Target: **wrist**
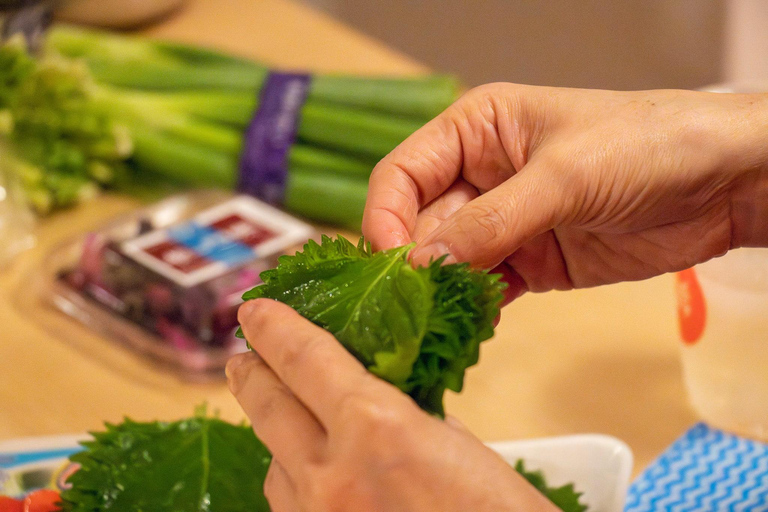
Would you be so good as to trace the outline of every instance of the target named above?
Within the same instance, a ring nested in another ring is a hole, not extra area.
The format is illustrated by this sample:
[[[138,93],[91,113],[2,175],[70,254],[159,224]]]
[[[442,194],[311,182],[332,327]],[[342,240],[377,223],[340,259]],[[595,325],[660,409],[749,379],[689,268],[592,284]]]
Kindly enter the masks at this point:
[[[768,167],[764,167],[760,170],[755,170],[747,172],[736,181],[731,191],[730,205],[731,227],[731,248],[744,247],[768,247]]]
[[[733,178],[730,194],[730,209],[732,229],[731,248],[742,247],[768,247],[768,94],[732,94],[729,99],[730,106],[725,126],[729,130],[723,135],[726,142],[730,146],[725,164]]]

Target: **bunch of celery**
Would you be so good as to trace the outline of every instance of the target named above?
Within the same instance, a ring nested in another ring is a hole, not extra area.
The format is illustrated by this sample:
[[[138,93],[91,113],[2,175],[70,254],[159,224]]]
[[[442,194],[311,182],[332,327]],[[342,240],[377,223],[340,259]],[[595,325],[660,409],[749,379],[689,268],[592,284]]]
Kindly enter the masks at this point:
[[[45,142],[41,147],[21,150],[21,156],[48,171],[53,168],[39,155],[54,155],[53,147],[65,140],[64,146],[80,144],[74,177],[91,177],[105,184],[127,174],[133,182],[170,183],[181,186],[235,188],[243,134],[258,104],[258,93],[269,71],[263,66],[247,60],[196,47],[62,26],[50,30],[39,68],[57,62],[69,71],[68,79],[78,91],[80,118],[69,120],[70,105],[63,108],[57,126],[72,124],[77,137],[66,133],[48,134],[47,119],[26,122],[39,112],[21,113],[13,106],[16,131],[22,126],[30,133],[38,133]],[[399,79],[320,75],[313,77],[306,102],[302,109],[296,142],[289,151],[284,207],[312,219],[358,228],[367,189],[368,176],[375,163],[420,126],[454,101],[458,89],[452,77],[439,76]],[[31,88],[27,102],[34,104],[39,88]],[[49,91],[36,98],[44,106]],[[87,132],[88,144],[81,143],[81,132]],[[122,161],[133,172],[123,173]],[[60,85],[45,82],[55,90]]]
[[[13,152],[2,156],[7,168],[14,171],[31,204],[41,213],[91,197],[99,190],[97,185],[111,183],[133,150],[128,131],[96,108],[90,97],[88,72],[82,65],[64,59],[52,58],[36,61],[27,52],[23,38],[17,37],[0,47],[0,134],[12,140]]]

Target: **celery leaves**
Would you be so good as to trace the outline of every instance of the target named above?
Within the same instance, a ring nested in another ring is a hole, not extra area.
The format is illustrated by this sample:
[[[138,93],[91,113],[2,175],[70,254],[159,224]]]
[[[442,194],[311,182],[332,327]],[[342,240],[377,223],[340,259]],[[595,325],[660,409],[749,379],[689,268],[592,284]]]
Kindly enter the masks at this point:
[[[262,489],[271,456],[247,425],[236,426],[217,419],[200,416],[170,423],[157,422],[141,423],[127,420],[117,425],[107,424],[106,431],[93,433],[93,440],[82,443],[86,449],[70,457],[71,461],[80,464],[80,468],[67,481],[73,487],[62,492],[62,511],[67,512],[92,512],[98,510],[169,511],[268,512],[269,508]]]
[[[478,361],[479,343],[493,336],[493,319],[498,315],[504,284],[494,275],[470,269],[467,264],[442,265],[442,260],[434,261],[427,267],[413,268],[406,258],[412,245],[374,253],[363,239],[356,245],[340,236],[335,239],[323,236],[320,244],[310,240],[296,255],[280,257],[278,267],[261,273],[263,284],[244,294],[244,300],[266,297],[286,303],[310,320],[329,331],[373,373],[395,385],[413,397],[420,407],[431,413],[443,416],[443,394],[446,389],[461,391],[465,369]]]

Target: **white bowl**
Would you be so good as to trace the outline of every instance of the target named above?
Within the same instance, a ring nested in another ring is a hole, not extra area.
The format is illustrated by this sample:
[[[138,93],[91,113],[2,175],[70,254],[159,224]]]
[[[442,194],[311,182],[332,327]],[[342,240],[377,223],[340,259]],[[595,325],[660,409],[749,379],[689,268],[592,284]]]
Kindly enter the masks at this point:
[[[61,0],[56,8],[56,16],[61,20],[70,22],[109,28],[132,28],[155,21],[177,9],[184,4],[185,0]]]
[[[588,512],[622,512],[633,465],[633,458],[630,448],[622,441],[611,436],[596,434],[577,435],[514,441],[493,442],[486,444],[498,453],[513,466],[519,458],[524,460],[526,470],[541,470],[550,486],[558,486],[573,483],[576,491],[584,493],[580,501],[588,506]]]

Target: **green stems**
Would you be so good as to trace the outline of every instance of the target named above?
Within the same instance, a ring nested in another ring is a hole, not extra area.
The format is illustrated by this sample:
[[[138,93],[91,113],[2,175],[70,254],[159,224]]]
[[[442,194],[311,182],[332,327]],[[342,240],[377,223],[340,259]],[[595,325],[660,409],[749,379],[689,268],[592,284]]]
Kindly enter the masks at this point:
[[[46,50],[84,63],[88,66],[88,93],[94,113],[129,132],[133,150],[126,162],[134,175],[134,183],[146,181],[157,187],[158,179],[179,186],[235,188],[245,132],[258,106],[259,93],[269,72],[267,66],[204,48],[57,25],[49,32]],[[284,207],[311,219],[358,229],[366,197],[368,177],[375,163],[455,99],[459,87],[453,77],[438,75],[415,77],[365,77],[342,75],[314,75],[301,112],[295,142],[288,151]],[[110,169],[96,164],[89,166],[89,178],[100,183],[113,179]],[[91,148],[91,153],[109,155],[108,146]],[[118,185],[134,190],[122,180]]]
[[[296,168],[290,167],[285,192],[284,205],[287,209],[311,219],[352,229],[359,230],[367,194],[367,180],[329,173],[319,172],[315,169]]]
[[[47,47],[69,57],[82,58],[87,62],[95,78],[101,83],[131,88],[157,90],[209,90],[242,91],[257,95],[268,72],[268,67],[250,61],[187,45],[117,35],[63,26],[59,26],[50,31]],[[314,75],[307,100],[341,105],[425,121],[437,115],[457,97],[459,86],[455,78],[445,75],[380,78],[354,76],[338,74],[326,75]]]
[[[296,146],[290,151],[287,171],[284,206],[291,211],[317,221],[339,225],[358,230],[367,192],[367,176],[371,170],[362,164],[339,160],[337,155],[324,154],[302,146]],[[215,187],[231,190],[235,188],[239,171],[238,156],[196,145],[180,138],[148,130],[139,130],[135,139],[135,150],[132,162],[137,168],[150,170],[153,176],[159,175],[177,184],[201,188]]]

